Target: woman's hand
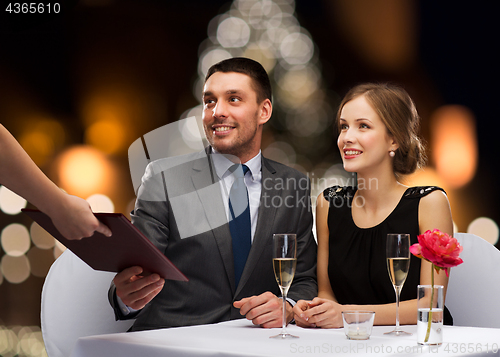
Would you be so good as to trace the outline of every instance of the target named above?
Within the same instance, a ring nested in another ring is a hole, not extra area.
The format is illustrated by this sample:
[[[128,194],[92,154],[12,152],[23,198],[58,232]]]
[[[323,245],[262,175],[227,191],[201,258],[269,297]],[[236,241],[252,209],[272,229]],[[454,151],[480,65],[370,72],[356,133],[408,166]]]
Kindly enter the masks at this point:
[[[294,307],[295,319],[298,326],[305,327],[337,328],[342,327],[343,326],[342,315],[342,305],[332,300],[325,299],[316,297],[311,301],[300,300]]]
[[[296,325],[302,327],[316,327],[316,326],[307,322],[303,316],[305,311],[307,311],[309,307],[309,303],[311,303],[311,301],[299,300],[295,305],[293,308],[294,317]]]

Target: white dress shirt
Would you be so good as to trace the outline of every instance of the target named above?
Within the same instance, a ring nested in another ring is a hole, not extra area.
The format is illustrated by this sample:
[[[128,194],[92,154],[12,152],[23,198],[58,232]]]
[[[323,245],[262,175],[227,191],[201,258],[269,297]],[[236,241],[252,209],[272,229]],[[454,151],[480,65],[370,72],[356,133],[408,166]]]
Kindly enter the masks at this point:
[[[261,182],[262,179],[261,164],[262,166],[260,150],[258,154],[248,161],[244,163],[249,169],[249,170],[244,177],[245,184],[247,187],[249,198],[251,225],[251,241],[253,241],[256,229],[260,199],[262,189]],[[218,153],[214,149],[212,156],[212,158],[221,188],[222,197],[225,207],[228,223],[230,219],[229,202],[229,193],[233,183],[234,183],[235,177],[228,169],[235,164],[223,155]]]

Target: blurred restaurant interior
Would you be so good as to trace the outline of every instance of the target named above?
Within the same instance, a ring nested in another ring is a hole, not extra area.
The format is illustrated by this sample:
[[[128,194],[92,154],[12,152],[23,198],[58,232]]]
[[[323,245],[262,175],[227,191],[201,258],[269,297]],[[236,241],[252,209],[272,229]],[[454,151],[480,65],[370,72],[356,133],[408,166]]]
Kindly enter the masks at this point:
[[[499,174],[495,127],[499,118],[494,103],[498,101],[498,70],[493,62],[498,46],[491,2],[368,0],[193,0],[174,1],[153,0],[61,0],[61,12],[43,15],[2,13],[0,20],[0,121],[15,137],[39,167],[60,187],[69,193],[89,200],[94,211],[119,212],[129,217],[135,198],[129,167],[128,149],[135,140],[164,125],[192,116],[200,117],[201,89],[206,71],[214,62],[233,56],[246,56],[260,61],[272,78],[274,108],[273,117],[264,130],[263,155],[302,170],[311,179],[313,200],[326,186],[354,178],[343,170],[336,143],[333,121],[339,101],[349,88],[361,82],[391,82],[403,86],[414,100],[421,117],[421,135],[427,143],[428,162],[426,167],[404,180],[409,185],[438,185],[447,190],[457,231],[475,233],[499,247]],[[40,296],[45,277],[51,265],[64,248],[19,210],[31,204],[0,185],[0,356],[45,356],[40,329]],[[185,127],[177,140],[189,141],[189,128]],[[176,148],[177,142],[173,140],[164,144]]]

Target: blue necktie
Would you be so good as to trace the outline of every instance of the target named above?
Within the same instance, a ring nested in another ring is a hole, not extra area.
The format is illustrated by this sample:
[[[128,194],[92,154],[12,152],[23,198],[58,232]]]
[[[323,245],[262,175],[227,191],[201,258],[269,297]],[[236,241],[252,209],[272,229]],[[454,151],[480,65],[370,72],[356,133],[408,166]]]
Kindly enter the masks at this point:
[[[241,275],[245,266],[251,245],[251,228],[250,211],[248,199],[248,192],[244,180],[244,176],[249,169],[246,165],[235,164],[229,170],[234,172],[235,180],[231,188],[229,195],[229,203],[230,217],[229,226],[232,238],[233,256],[234,261],[235,279],[236,287],[238,286]]]

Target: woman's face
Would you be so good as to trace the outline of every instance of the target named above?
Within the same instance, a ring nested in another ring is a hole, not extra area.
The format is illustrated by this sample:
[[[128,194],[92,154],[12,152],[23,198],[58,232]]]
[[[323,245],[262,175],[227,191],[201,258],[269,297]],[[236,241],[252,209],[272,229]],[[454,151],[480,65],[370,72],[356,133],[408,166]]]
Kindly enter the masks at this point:
[[[392,137],[389,135],[386,127],[379,116],[366,99],[365,95],[361,95],[351,100],[345,104],[341,111],[340,118],[340,134],[338,138],[338,145],[342,158],[345,171],[361,173],[377,169],[383,165],[389,164],[392,170],[392,159],[389,154],[390,150],[395,150],[397,147]]]

